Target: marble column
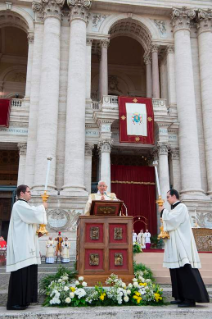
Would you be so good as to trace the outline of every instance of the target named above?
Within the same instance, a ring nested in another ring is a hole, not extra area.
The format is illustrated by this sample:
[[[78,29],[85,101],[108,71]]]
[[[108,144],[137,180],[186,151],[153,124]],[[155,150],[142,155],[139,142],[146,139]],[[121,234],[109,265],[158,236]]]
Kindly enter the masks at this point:
[[[35,33],[30,32],[29,34],[28,32],[28,55],[27,68],[26,83],[25,94],[25,98],[29,98],[30,97],[31,83],[32,70],[33,54],[34,35],[34,34]]]
[[[86,42],[86,99],[90,100],[91,98],[91,68],[92,50],[92,44],[93,40],[91,39],[87,39]]]
[[[198,33],[199,51],[200,73],[201,88],[202,104],[203,122],[205,142],[206,163],[208,186],[208,193],[212,198],[212,109],[211,105],[212,101],[212,10],[199,10],[198,15]]]
[[[18,176],[18,180],[17,185],[25,184],[24,183],[25,179],[25,175],[26,159],[26,154],[27,144],[25,143],[18,143],[19,155],[19,161]]]
[[[91,189],[92,173],[92,152],[93,146],[87,143],[85,145],[85,166],[84,170],[85,182],[85,187],[87,192],[90,193],[91,193]]]
[[[168,147],[166,144],[158,143],[158,150],[159,168],[159,177],[161,193],[163,200],[165,200],[164,206],[168,208],[169,208],[169,205],[167,201],[166,202],[167,192],[170,188],[169,173],[168,154]]]
[[[99,93],[100,91],[100,100],[102,100],[103,95],[108,95],[108,51],[109,41],[107,40],[104,40],[100,41],[101,52],[100,63],[100,79],[99,83],[100,87]]]
[[[110,158],[111,148],[111,140],[102,140],[99,144],[101,161],[100,178],[100,180],[105,181],[108,187],[106,191],[111,192],[111,162]]]
[[[41,65],[42,57],[43,35],[43,31],[44,27],[43,23],[37,22],[37,15],[41,13],[42,7],[41,3],[33,2],[32,8],[35,13],[34,35],[33,56],[31,81],[30,98],[30,104],[29,121],[28,130],[27,147],[26,162],[25,175],[25,179],[24,184],[29,185],[31,188],[34,182],[35,164],[37,138],[38,107],[39,105],[40,80]]]
[[[152,55],[152,88],[153,94],[152,92],[152,97],[155,98],[159,99],[160,97],[160,92],[159,75],[159,71],[158,58],[158,54],[159,46],[157,45],[152,45],[151,49]]]
[[[152,96],[152,78],[151,61],[151,57],[148,55],[144,57],[144,62],[146,66],[146,96],[147,98],[151,98]]]
[[[176,91],[175,72],[175,62],[174,47],[173,45],[169,45],[166,50],[167,56],[167,69],[168,95],[169,106],[176,105]]]
[[[160,77],[161,97],[162,99],[166,99],[168,103],[168,93],[167,76],[167,65],[166,56],[163,60],[162,62],[161,60],[160,67]]]
[[[70,15],[70,30],[69,53],[68,87],[67,96],[66,127],[65,159],[64,180],[63,190],[61,194],[81,196],[86,196],[84,178],[85,143],[85,110],[86,88],[86,24],[88,17],[88,10],[90,7],[90,1],[82,0],[75,0],[71,1],[68,1],[68,5],[72,8]]]
[[[173,9],[172,16],[172,22],[174,34],[175,50],[175,60],[176,82],[177,105],[178,113],[178,118],[180,123],[179,132],[180,160],[182,189],[181,192],[183,199],[197,198],[203,196],[203,191],[201,188],[200,163],[199,154],[198,139],[197,124],[194,87],[191,50],[190,31],[190,19],[195,18],[195,10],[187,10],[184,8],[180,9]]]
[[[177,148],[172,148],[171,151],[171,183],[173,188],[179,191],[181,190],[181,181],[180,166],[179,149]]]
[[[64,3],[64,0],[53,0],[49,1],[43,0],[44,22],[44,31],[42,57],[41,75],[38,117],[37,142],[35,169],[35,175],[33,189],[40,191],[44,189],[46,167],[47,163],[47,157],[51,156],[52,158],[51,168],[49,176],[48,186],[49,190],[53,190],[56,188],[55,183],[56,159],[58,113],[59,87],[60,57],[60,40],[61,18],[61,8]]]

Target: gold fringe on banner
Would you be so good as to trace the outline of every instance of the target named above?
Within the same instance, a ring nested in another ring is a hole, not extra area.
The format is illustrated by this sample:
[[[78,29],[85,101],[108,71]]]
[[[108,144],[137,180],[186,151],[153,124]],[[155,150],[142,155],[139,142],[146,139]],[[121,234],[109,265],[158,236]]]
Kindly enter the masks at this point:
[[[116,181],[111,181],[111,183],[122,184],[130,184],[145,185],[155,185],[155,183],[153,182],[141,182],[127,181],[122,181],[114,180]]]

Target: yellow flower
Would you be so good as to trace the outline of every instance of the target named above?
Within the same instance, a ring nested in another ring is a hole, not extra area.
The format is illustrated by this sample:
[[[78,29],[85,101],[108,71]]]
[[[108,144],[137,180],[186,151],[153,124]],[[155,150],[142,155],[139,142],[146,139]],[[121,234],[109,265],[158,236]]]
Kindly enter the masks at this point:
[[[137,290],[135,293],[136,296],[141,296],[141,292],[140,294]]]
[[[139,283],[140,286],[147,286],[147,283]]]
[[[154,293],[155,299],[157,303],[159,300],[162,300],[162,298],[159,293]]]
[[[76,290],[75,287],[70,287],[70,290],[73,292]]]
[[[138,302],[136,303],[141,303],[139,302],[143,299],[137,295],[134,295],[133,298],[134,299]],[[137,292],[140,296],[141,294]],[[136,293],[136,292],[135,291],[135,293]]]
[[[106,293],[102,293],[99,298],[99,299],[103,301],[106,295]]]

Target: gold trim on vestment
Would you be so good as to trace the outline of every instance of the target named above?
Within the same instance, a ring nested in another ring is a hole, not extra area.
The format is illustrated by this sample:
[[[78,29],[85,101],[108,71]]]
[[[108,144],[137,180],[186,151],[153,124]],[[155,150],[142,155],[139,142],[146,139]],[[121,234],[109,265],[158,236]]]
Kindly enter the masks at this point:
[[[111,183],[122,184],[130,184],[145,185],[155,185],[155,183],[153,182],[142,182],[128,181],[122,181],[114,180],[116,181],[111,181]]]

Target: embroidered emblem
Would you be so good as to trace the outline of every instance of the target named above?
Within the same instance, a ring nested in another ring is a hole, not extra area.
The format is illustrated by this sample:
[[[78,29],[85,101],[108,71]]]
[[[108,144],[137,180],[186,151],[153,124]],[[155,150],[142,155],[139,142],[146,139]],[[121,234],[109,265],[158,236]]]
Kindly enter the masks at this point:
[[[139,137],[135,137],[135,141],[138,142],[140,141],[140,138]]]
[[[134,125],[138,123],[140,125],[142,122],[142,115],[136,112],[136,113],[133,114],[132,119]]]
[[[126,118],[125,114],[124,116],[123,114],[121,117],[122,120],[125,120]]]
[[[134,103],[137,103],[138,101],[135,97],[133,100]]]
[[[148,121],[151,122],[152,120],[152,118],[150,117],[148,117]]]

